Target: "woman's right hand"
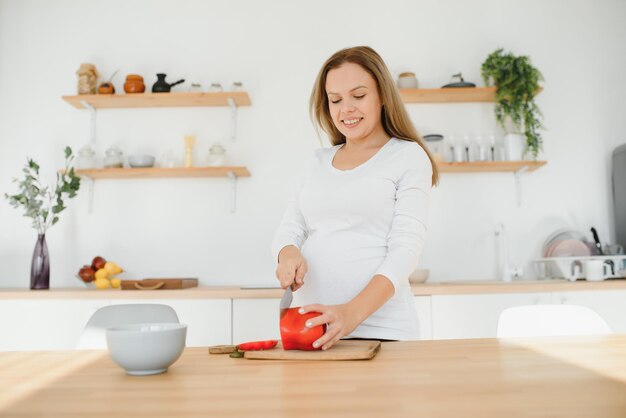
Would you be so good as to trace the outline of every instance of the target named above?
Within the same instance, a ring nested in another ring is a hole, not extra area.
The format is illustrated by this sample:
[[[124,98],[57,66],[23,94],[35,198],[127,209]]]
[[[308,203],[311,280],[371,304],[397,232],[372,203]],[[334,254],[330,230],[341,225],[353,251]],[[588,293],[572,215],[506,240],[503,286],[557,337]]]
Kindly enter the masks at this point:
[[[276,272],[276,276],[280,282],[281,288],[285,289],[293,284],[292,289],[294,292],[304,285],[304,278],[308,268],[307,263],[305,259],[298,248],[292,245],[283,247],[280,252],[278,258],[278,266]]]

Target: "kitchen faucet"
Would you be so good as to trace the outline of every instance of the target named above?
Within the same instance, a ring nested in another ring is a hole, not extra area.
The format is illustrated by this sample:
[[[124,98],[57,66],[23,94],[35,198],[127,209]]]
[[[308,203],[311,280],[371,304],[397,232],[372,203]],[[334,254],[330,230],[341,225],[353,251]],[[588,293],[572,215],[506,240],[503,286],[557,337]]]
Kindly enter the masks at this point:
[[[499,273],[502,281],[509,282],[513,280],[513,278],[518,278],[522,277],[523,271],[521,267],[517,267],[509,264],[508,243],[506,231],[504,224],[498,223],[494,231],[499,249],[499,257],[501,261],[499,268]]]

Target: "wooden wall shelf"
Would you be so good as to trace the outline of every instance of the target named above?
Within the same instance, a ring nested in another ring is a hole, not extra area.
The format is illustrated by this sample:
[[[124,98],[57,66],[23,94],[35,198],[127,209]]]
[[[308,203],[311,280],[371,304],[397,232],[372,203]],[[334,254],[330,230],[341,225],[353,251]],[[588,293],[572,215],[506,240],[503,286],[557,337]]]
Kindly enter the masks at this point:
[[[515,173],[521,170],[534,171],[547,164],[547,161],[490,161],[486,162],[441,162],[437,164],[440,172],[445,173],[498,172],[510,172]]]
[[[211,177],[228,177],[229,173],[233,173],[236,177],[248,177],[251,175],[247,168],[242,166],[222,166],[218,167],[194,167],[188,168],[184,167],[164,168],[116,168],[94,169],[84,169],[76,170],[76,175],[88,177],[92,179],[128,179],[151,178],[188,178]]]
[[[496,87],[470,87],[468,88],[445,88],[423,89],[400,89],[400,94],[404,103],[458,103],[481,102],[494,102]],[[540,88],[537,95],[543,90]]]
[[[219,106],[229,106],[228,99],[232,98],[234,102],[237,106],[251,106],[251,100],[246,92],[191,93],[187,92],[180,93],[140,93],[136,94],[90,95],[63,96],[63,99],[77,109],[86,109],[80,101],[84,101],[96,109],[113,108],[136,108],[159,107],[196,107]]]

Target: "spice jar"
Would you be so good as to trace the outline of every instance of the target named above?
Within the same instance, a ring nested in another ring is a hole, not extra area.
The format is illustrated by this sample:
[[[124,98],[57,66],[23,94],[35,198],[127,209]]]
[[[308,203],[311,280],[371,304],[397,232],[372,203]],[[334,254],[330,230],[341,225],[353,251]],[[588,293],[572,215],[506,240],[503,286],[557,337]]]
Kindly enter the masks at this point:
[[[97,83],[98,75],[95,65],[87,63],[82,63],[76,73],[78,76],[78,95],[87,94],[96,94]]]
[[[224,166],[226,163],[226,150],[220,143],[216,143],[211,146],[209,150],[209,154],[207,158],[207,166]]]
[[[103,164],[105,168],[119,168],[123,167],[123,161],[122,152],[118,147],[113,146],[105,151],[105,156]]]
[[[134,74],[129,74],[126,78],[125,84],[124,85],[124,89],[126,93],[143,93],[145,90],[145,86],[144,81],[142,76]]]
[[[96,163],[95,152],[93,148],[89,145],[84,145],[78,152],[78,156],[76,160],[76,164],[75,165],[76,169],[89,169],[96,168]]]

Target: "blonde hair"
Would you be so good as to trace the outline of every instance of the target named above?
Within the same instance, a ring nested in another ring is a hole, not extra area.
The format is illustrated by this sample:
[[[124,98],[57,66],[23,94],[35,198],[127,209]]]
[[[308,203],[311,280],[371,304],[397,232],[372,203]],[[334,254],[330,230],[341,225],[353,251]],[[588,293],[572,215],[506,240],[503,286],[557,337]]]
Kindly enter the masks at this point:
[[[415,142],[421,146],[427,154],[432,164],[432,185],[437,185],[439,176],[437,166],[430,152],[415,128],[405,108],[390,72],[379,54],[369,47],[365,46],[358,46],[340,50],[332,55],[324,64],[318,73],[310,99],[309,110],[316,128],[320,128],[328,135],[333,146],[345,143],[346,139],[334,124],[330,114],[326,86],[327,75],[330,70],[338,68],[345,63],[353,63],[358,65],[370,74],[376,82],[382,107],[381,114],[381,119],[384,130],[390,136],[403,140]]]

